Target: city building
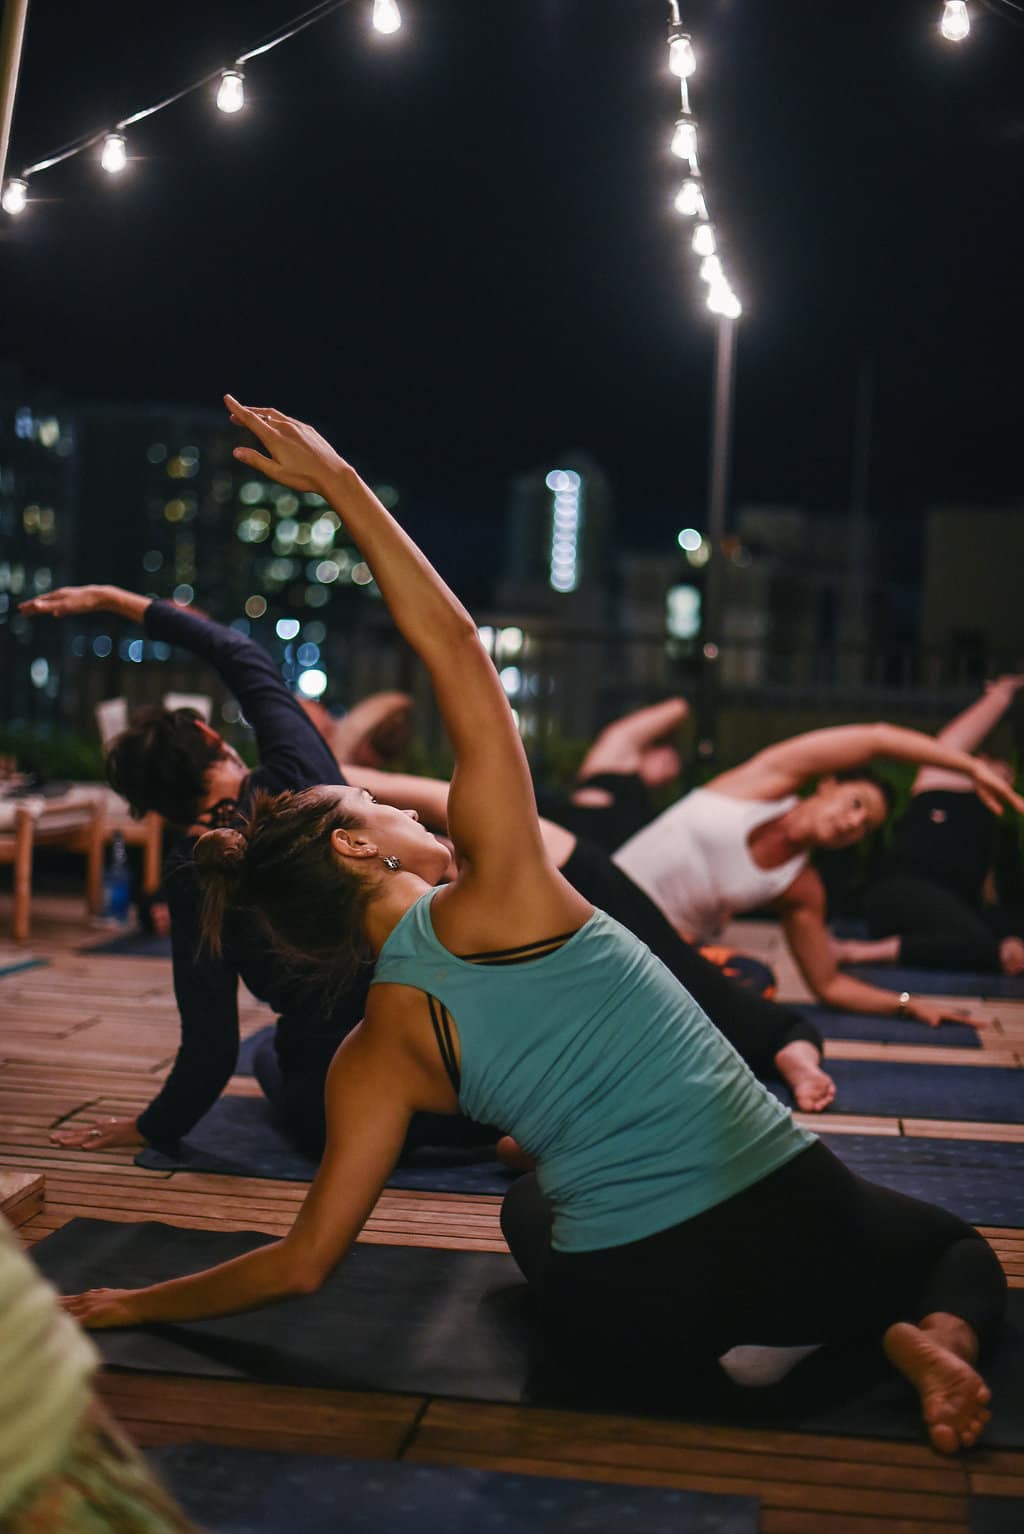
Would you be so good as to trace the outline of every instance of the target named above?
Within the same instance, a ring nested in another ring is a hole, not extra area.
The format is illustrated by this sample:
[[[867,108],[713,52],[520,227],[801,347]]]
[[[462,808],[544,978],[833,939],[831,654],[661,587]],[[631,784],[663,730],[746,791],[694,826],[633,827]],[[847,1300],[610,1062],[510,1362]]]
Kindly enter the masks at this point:
[[[17,612],[19,602],[65,583],[74,569],[77,540],[77,426],[74,414],[61,400],[23,389],[14,373],[0,373],[0,730],[53,729],[62,715],[62,680],[66,674],[70,638],[61,625],[48,620],[30,619]]]

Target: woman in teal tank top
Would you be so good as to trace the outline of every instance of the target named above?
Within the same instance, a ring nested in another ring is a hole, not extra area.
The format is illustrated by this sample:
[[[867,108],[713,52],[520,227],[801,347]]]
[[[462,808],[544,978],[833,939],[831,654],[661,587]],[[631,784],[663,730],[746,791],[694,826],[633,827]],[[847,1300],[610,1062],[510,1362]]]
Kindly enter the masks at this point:
[[[511,711],[472,618],[352,468],[311,428],[272,410],[250,410],[227,397],[231,417],[256,435],[266,452],[237,447],[235,456],[283,485],[327,499],[362,552],[404,637],[427,667],[456,758],[448,809],[459,877],[437,890],[451,855],[411,814],[376,803],[364,789],[325,787],[263,801],[243,830],[214,830],[199,840],[195,854],[207,883],[205,931],[215,950],[229,900],[259,911],[275,949],[328,991],[376,959],[365,1021],[342,1042],[327,1079],[325,1158],[292,1230],[283,1240],[205,1272],[131,1291],[94,1290],[64,1302],[88,1327],[173,1322],[245,1309],[318,1287],[355,1240],[395,1164],[413,1112],[464,1113],[509,1132],[538,1166],[508,1194],[503,1228],[568,1358],[678,1386],[718,1374],[718,1359],[744,1343],[874,1347],[917,1387],[935,1447],[948,1452],[976,1441],[988,1416],[988,1392],[973,1362],[1000,1322],[1006,1285],[990,1247],[969,1227],[942,1211],[856,1180],[764,1090],[689,995],[642,943],[571,888],[545,855],[525,753]]]

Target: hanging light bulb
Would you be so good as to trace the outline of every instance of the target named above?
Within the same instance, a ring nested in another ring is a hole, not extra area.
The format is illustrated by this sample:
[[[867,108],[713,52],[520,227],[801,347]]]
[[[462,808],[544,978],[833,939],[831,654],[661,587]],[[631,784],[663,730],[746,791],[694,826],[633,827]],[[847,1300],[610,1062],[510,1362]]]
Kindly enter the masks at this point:
[[[730,319],[738,319],[742,313],[742,307],[735,294],[724,279],[720,282],[712,285],[709,291],[707,299],[707,306],[710,311]]]
[[[101,165],[104,170],[112,174],[118,173],[124,169],[127,162],[126,141],[123,135],[119,133],[113,132],[107,134],[103,141],[101,156]]]
[[[946,0],[941,23],[941,30],[943,37],[950,41],[961,42],[969,35],[971,23],[966,0]]]
[[[693,217],[698,215],[705,216],[704,199],[700,181],[691,177],[684,182],[675,199],[675,208],[682,216]]]
[[[713,286],[725,283],[724,271],[720,259],[717,255],[709,255],[702,260],[699,270],[700,279]]]
[[[669,38],[669,62],[671,71],[680,79],[688,79],[695,71],[697,62],[690,37],[684,33],[676,33]]]
[[[244,77],[241,70],[234,68],[224,70],[221,76],[216,99],[217,108],[227,114],[239,112],[244,104]]]
[[[24,179],[15,177],[7,181],[0,199],[0,204],[5,212],[11,215],[17,215],[24,211],[27,203],[28,182]]]
[[[676,125],[671,145],[671,152],[679,158],[689,160],[692,164],[696,158],[697,152],[697,133],[695,121],[688,118],[681,118]]]
[[[705,257],[714,256],[717,246],[713,226],[707,222],[700,222],[694,232],[692,243],[693,250],[698,256]]]
[[[402,20],[397,0],[374,0],[373,13],[373,27],[382,34],[393,34],[401,28]]]

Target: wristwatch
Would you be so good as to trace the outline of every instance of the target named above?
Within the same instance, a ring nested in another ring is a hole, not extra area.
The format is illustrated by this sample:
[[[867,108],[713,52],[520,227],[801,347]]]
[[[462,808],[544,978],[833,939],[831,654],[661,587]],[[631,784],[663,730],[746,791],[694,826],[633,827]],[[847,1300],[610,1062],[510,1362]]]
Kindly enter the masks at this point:
[[[905,990],[899,993],[896,1014],[899,1017],[907,1017],[910,1011],[911,993]]]

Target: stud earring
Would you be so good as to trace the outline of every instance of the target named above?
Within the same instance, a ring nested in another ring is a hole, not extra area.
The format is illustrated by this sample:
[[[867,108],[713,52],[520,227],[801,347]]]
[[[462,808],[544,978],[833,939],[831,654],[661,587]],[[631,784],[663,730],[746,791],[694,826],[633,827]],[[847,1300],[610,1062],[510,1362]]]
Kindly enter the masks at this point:
[[[396,871],[402,867],[401,861],[397,856],[386,854],[381,854],[381,860],[389,870]]]

